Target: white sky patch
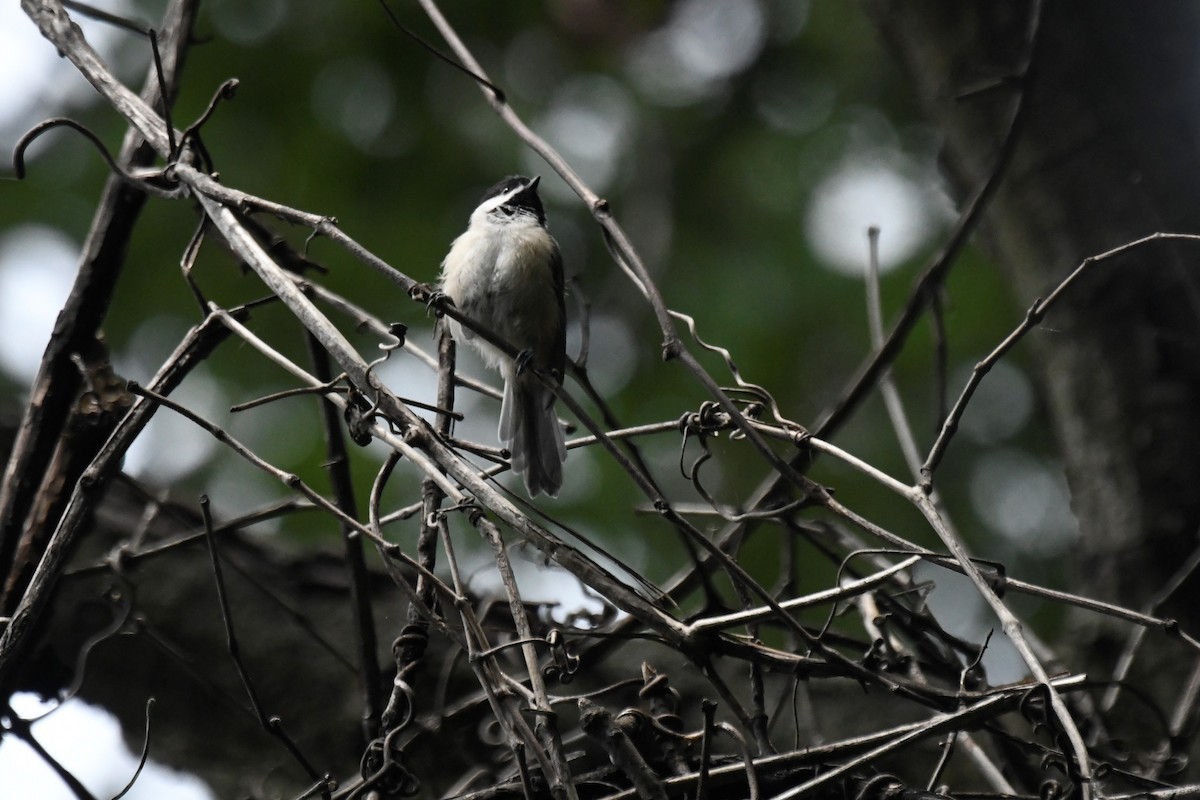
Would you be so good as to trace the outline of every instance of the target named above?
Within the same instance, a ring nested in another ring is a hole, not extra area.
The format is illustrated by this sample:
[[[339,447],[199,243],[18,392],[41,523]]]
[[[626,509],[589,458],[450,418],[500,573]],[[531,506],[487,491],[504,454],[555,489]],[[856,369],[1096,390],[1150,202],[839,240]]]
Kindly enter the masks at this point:
[[[437,404],[437,379],[436,368],[432,368],[404,349],[397,349],[391,353],[389,358],[374,368],[374,374],[395,394],[403,398],[416,400],[430,405]],[[412,341],[426,352],[436,357],[436,339],[432,336],[426,336],[426,331],[413,330],[408,333]],[[413,407],[413,411],[430,423],[435,423],[437,416],[435,412]],[[460,404],[475,393],[459,390],[455,395],[456,404]],[[468,348],[460,346],[458,353],[460,359]],[[372,359],[379,357],[369,353],[365,357]]]
[[[43,118],[61,115],[71,107],[87,104],[95,100],[96,92],[41,34],[16,2],[0,3],[0,75],[5,76],[0,82],[0,151],[10,152],[18,137]],[[68,12],[80,25],[89,43],[108,61],[115,60],[119,51],[139,46],[145,58],[138,63],[150,64],[151,52],[148,40],[106,24],[91,20],[75,12]],[[115,14],[129,14],[129,2],[94,2],[97,8]],[[35,144],[30,153],[31,160],[45,150]]]
[[[805,233],[824,266],[844,274],[858,276],[864,272],[868,259],[867,229],[872,226],[880,227],[880,270],[886,272],[898,266],[915,253],[936,229],[941,215],[935,210],[934,193],[906,175],[904,170],[889,163],[890,159],[867,156],[851,156],[814,189],[804,220]]]
[[[111,797],[121,790],[135,773],[138,759],[124,744],[117,720],[105,711],[78,700],[69,700],[55,712],[33,724],[33,735],[43,747],[97,797]],[[76,796],[32,748],[14,736],[6,736],[0,742],[0,775],[4,776],[5,797],[47,800],[77,800]],[[214,800],[214,796],[198,778],[168,769],[150,760],[125,799],[130,800],[149,800],[166,797],[176,800]],[[14,710],[28,719],[49,710],[31,694],[17,694],[11,699]]]
[[[544,603],[551,606],[550,616],[556,621],[563,622],[575,613],[596,614],[605,610],[605,601],[589,590],[575,575],[552,563],[547,564],[542,561],[543,557],[533,548],[511,547],[508,550],[513,571],[523,599],[529,603]],[[480,549],[463,558],[471,592],[480,596],[505,597],[499,572],[490,553]],[[598,560],[617,577],[636,589],[641,587],[627,575],[621,567],[594,550],[591,555]],[[623,552],[622,557],[634,568],[640,567],[646,558],[644,552]]]
[[[456,437],[494,447],[500,447],[497,430],[501,403],[500,399],[487,397],[473,390],[468,391],[460,388],[455,393],[455,410],[463,415],[463,419],[455,422],[453,432]],[[503,390],[503,382],[498,373],[486,367],[474,348],[458,343],[455,368],[460,372],[493,387],[498,391]],[[409,397],[405,382],[396,378],[406,373],[402,370],[396,371],[383,365],[378,371],[385,383],[394,393]],[[436,378],[432,376],[434,393],[425,392],[415,395],[420,399],[428,401],[431,396],[436,398]],[[432,420],[434,415],[430,414],[426,418]]]
[[[980,645],[992,634],[982,662],[992,686],[1022,680],[1029,672],[1012,643],[1003,632],[997,620],[984,603],[968,577],[931,564],[921,564],[914,569],[915,576],[920,582],[931,581],[936,585],[927,600],[928,607],[947,632]]]
[[[24,120],[43,100],[43,93],[50,88],[47,80],[52,69],[59,59],[53,48],[41,37],[18,3],[2,3],[0,7],[0,73],[7,78],[0,82],[0,120]],[[5,123],[5,134],[10,133]]]
[[[216,440],[200,427],[171,410],[161,407],[127,452],[124,471],[155,486],[165,486],[190,474],[208,463],[218,447]],[[150,317],[140,324],[124,351],[113,354],[114,366],[123,377],[147,384],[187,333],[190,324],[181,317],[158,314]],[[208,366],[201,365],[192,371],[171,398],[210,420],[226,417],[231,401]]]
[[[0,239],[0,367],[20,382],[30,385],[35,377],[58,314],[70,293],[79,257],[79,246],[59,230],[42,226],[28,225],[14,229]]]
[[[711,96],[721,88],[727,78],[737,74],[754,62],[764,45],[767,33],[766,13],[758,0],[684,0],[673,6],[670,18],[663,27],[646,35],[632,49],[629,56],[629,66],[632,78],[642,91],[654,101],[664,105],[687,105]]]
[[[206,465],[216,452],[219,443],[208,432],[176,412],[161,407],[127,452],[125,460],[125,472],[152,486],[168,486]],[[171,399],[208,420],[219,420],[228,413],[229,400],[216,379],[206,367],[200,366],[192,371],[181,386],[173,392]]]

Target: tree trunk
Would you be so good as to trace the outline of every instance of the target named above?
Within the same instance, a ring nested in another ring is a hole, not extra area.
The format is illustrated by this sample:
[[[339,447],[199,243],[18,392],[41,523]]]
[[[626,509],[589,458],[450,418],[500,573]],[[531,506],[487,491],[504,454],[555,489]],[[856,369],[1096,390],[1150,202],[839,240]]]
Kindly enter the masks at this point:
[[[1066,0],[1046,3],[1037,29],[1031,81],[1016,81],[1029,53],[1031,4],[880,0],[869,4],[877,23],[910,73],[937,125],[945,132],[944,156],[953,183],[964,198],[992,171],[1019,90],[1030,91],[1028,112],[1011,166],[983,221],[986,243],[1025,301],[1044,295],[1085,258],[1159,231],[1195,233],[1200,219],[1200,128],[1195,101],[1200,94],[1195,44],[1200,38],[1200,21],[1193,6],[1180,3],[1130,3],[1117,0]],[[1141,608],[1155,595],[1195,546],[1200,512],[1200,328],[1200,243],[1159,241],[1090,267],[1032,337],[1082,536],[1072,560],[1073,587],[1099,598]],[[1195,617],[1194,588],[1179,595],[1175,613]],[[959,98],[965,92],[999,80],[999,88]]]

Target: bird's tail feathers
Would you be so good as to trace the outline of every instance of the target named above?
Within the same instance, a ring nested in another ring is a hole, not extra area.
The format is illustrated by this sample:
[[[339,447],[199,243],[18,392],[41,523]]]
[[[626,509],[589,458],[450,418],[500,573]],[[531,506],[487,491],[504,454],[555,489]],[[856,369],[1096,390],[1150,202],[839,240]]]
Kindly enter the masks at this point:
[[[510,376],[505,382],[499,429],[499,437],[511,454],[512,469],[523,476],[526,488],[532,498],[542,492],[555,497],[563,483],[563,463],[566,457],[565,439],[554,409],[554,394],[531,376]]]

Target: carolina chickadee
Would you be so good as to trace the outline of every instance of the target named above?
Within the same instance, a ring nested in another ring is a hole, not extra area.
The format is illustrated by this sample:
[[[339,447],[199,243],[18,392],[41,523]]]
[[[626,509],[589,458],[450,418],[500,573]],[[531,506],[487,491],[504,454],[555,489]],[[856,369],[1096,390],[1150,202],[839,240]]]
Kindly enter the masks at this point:
[[[553,372],[561,383],[565,361],[565,321],[562,262],[558,244],[545,227],[545,212],[536,188],[541,177],[509,176],[488,190],[470,218],[467,230],[454,241],[442,264],[441,288],[461,312],[522,351],[515,364],[508,355],[450,319],[451,336],[474,347],[489,367],[499,370],[505,381],[498,436],[510,453],[512,470],[522,474],[530,497],[543,492],[555,497],[562,483],[562,466],[566,456],[565,440],[554,410],[555,395],[524,367],[525,359]]]

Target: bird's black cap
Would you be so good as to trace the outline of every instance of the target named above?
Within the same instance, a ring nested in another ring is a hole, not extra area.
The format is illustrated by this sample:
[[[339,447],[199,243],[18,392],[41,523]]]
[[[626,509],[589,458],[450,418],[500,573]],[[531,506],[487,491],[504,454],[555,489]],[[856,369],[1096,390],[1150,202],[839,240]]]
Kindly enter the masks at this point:
[[[505,210],[510,214],[517,211],[521,211],[535,216],[540,224],[545,224],[545,211],[537,190],[540,176],[536,176],[532,179],[518,175],[513,175],[505,178],[487,190],[483,196],[482,202],[517,190],[500,208]]]

